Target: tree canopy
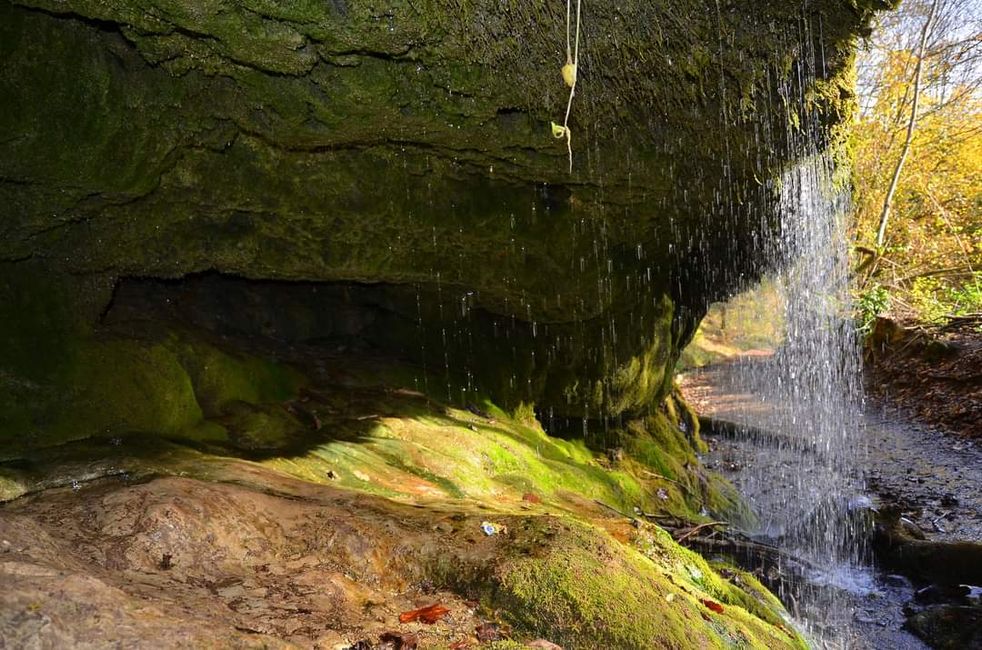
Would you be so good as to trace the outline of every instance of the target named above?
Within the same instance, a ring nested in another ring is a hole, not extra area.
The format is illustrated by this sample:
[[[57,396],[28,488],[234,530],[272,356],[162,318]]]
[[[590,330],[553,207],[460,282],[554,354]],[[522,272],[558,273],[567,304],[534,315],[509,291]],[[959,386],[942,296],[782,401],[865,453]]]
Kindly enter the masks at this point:
[[[856,201],[855,240],[863,306],[870,310],[885,310],[888,297],[893,315],[923,321],[939,321],[951,316],[982,312],[982,46],[982,6],[973,0],[906,0],[897,11],[884,15],[858,63],[860,107],[854,127]],[[895,176],[895,191],[889,200]]]

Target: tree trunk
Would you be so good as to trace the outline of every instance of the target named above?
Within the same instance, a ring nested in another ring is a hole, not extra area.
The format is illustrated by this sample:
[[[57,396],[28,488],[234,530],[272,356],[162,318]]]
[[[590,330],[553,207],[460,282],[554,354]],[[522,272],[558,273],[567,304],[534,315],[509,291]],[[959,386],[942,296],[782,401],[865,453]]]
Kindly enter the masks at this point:
[[[904,164],[909,153],[916,124],[923,62],[927,38],[933,22],[939,0],[933,0],[928,16],[921,33],[915,70],[911,113],[907,128],[906,138],[882,207],[876,241],[876,247],[879,252],[884,245],[885,235],[893,199]]]

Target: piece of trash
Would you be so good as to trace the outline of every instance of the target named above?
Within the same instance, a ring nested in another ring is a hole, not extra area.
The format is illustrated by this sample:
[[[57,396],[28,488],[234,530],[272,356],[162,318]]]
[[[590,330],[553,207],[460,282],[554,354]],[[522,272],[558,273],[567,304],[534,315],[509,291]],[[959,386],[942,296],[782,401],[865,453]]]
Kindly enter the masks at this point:
[[[656,494],[659,499],[664,500],[668,500],[669,496],[665,488],[659,488]]]
[[[433,624],[449,613],[449,609],[439,604],[434,604],[426,607],[401,613],[398,620],[402,623],[406,623],[418,620],[426,624]]]
[[[526,502],[537,504],[541,503],[542,501],[541,497],[531,492],[528,492],[522,495],[522,500]]]
[[[418,645],[418,640],[415,634],[390,631],[380,634],[379,639],[381,644],[379,650],[415,650]]]
[[[724,607],[720,604],[708,599],[701,599],[702,604],[703,604],[709,609],[717,613],[722,614],[724,611]]]
[[[486,622],[476,627],[475,632],[477,639],[481,642],[488,642],[500,640],[503,636],[500,626],[494,623]]]
[[[503,533],[507,533],[507,528],[499,524],[494,523],[486,521],[481,522],[481,528],[485,535],[490,536],[497,534]]]
[[[533,641],[526,643],[526,647],[538,650],[563,650],[561,646],[544,639],[538,639]]]

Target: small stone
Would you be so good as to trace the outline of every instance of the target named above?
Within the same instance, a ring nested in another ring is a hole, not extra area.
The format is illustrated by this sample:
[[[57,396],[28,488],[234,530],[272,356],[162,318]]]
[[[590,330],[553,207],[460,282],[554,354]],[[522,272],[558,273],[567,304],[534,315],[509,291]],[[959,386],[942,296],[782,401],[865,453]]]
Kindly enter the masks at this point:
[[[896,574],[892,574],[885,576],[883,580],[885,585],[897,588],[905,588],[910,589],[912,586],[909,580],[904,576]]]
[[[442,533],[450,533],[454,531],[454,526],[450,523],[445,521],[441,521],[434,525],[433,528],[434,531]]]
[[[854,615],[855,620],[860,623],[867,624],[872,624],[877,621],[867,612],[863,611],[857,611]]]

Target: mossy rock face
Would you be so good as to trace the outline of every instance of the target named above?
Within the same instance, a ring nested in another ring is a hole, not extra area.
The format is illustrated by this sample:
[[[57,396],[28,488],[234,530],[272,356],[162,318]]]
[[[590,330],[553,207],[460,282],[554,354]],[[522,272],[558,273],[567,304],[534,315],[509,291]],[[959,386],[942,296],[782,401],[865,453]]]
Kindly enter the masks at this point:
[[[653,526],[634,532],[629,543],[620,543],[599,529],[569,519],[545,517],[536,519],[508,518],[507,548],[500,548],[501,558],[490,567],[469,566],[465,555],[454,567],[439,565],[433,571],[437,577],[458,588],[485,589],[485,596],[523,636],[548,638],[565,648],[807,648],[785,618],[782,606],[751,577],[742,573],[736,581],[723,578],[697,554],[676,545],[668,534]],[[727,569],[726,574],[736,577],[737,573]]]
[[[608,518],[592,522],[559,510],[513,511],[461,501],[399,503],[360,492],[299,481],[266,467],[226,459],[213,461],[211,481],[166,476],[135,483],[108,481],[48,492],[3,506],[5,539],[17,550],[0,559],[7,578],[0,599],[6,637],[25,645],[54,638],[74,646],[102,646],[122,639],[128,646],[192,644],[196,647],[252,647],[239,639],[244,626],[256,647],[344,647],[392,630],[417,634],[420,648],[445,648],[470,637],[479,624],[497,620],[513,642],[490,647],[520,648],[524,642],[545,637],[571,650],[605,648],[804,648],[779,604],[714,569],[654,526],[645,525],[633,535],[628,523]],[[399,621],[399,613],[436,603],[448,608],[449,616],[433,625]],[[499,525],[494,536],[481,532],[485,518]],[[36,611],[52,620],[42,627],[29,614]]]
[[[793,161],[794,125],[809,111],[830,126],[849,114],[848,66],[853,38],[881,2],[828,0],[802,7],[768,0],[730,8],[699,0],[598,5],[585,10],[583,57],[571,125],[576,135],[574,174],[566,172],[565,147],[550,137],[547,123],[563,113],[568,92],[560,78],[565,25],[563,7],[523,1],[499,6],[434,0],[424,3],[212,3],[61,1],[40,0],[1,5],[4,68],[1,74],[0,163],[6,233],[0,258],[36,253],[77,269],[173,277],[206,267],[253,277],[437,283],[480,291],[479,303],[497,312],[542,320],[580,320],[639,303],[626,278],[651,285],[646,295],[671,288],[682,264],[694,266],[685,282],[701,293],[727,290],[715,283],[748,270],[775,197],[767,182]],[[824,68],[808,71],[813,51],[821,49]],[[716,278],[704,278],[720,261],[727,268]]]
[[[573,103],[574,170],[568,173],[564,143],[550,137],[548,123],[563,114],[568,92],[559,75],[565,40],[564,7],[524,1],[494,5],[446,0],[336,3],[26,0],[0,3],[0,195],[3,206],[0,260],[34,259],[71,274],[176,278],[207,269],[254,279],[386,283],[411,307],[417,291],[431,297],[432,312],[413,317],[435,333],[448,326],[441,301],[473,310],[475,342],[505,322],[519,322],[507,344],[522,353],[516,363],[537,367],[480,383],[507,401],[533,401],[569,417],[642,413],[667,395],[671,365],[707,303],[760,265],[761,243],[773,234],[776,178],[802,152],[789,144],[814,136],[818,147],[836,146],[830,129],[850,112],[848,68],[854,36],[884,2],[828,0],[801,5],[765,0],[733,7],[699,0],[602,4],[585,8],[577,96]],[[450,360],[500,358],[500,346],[448,343]],[[392,340],[412,339],[415,323],[393,329]]]

